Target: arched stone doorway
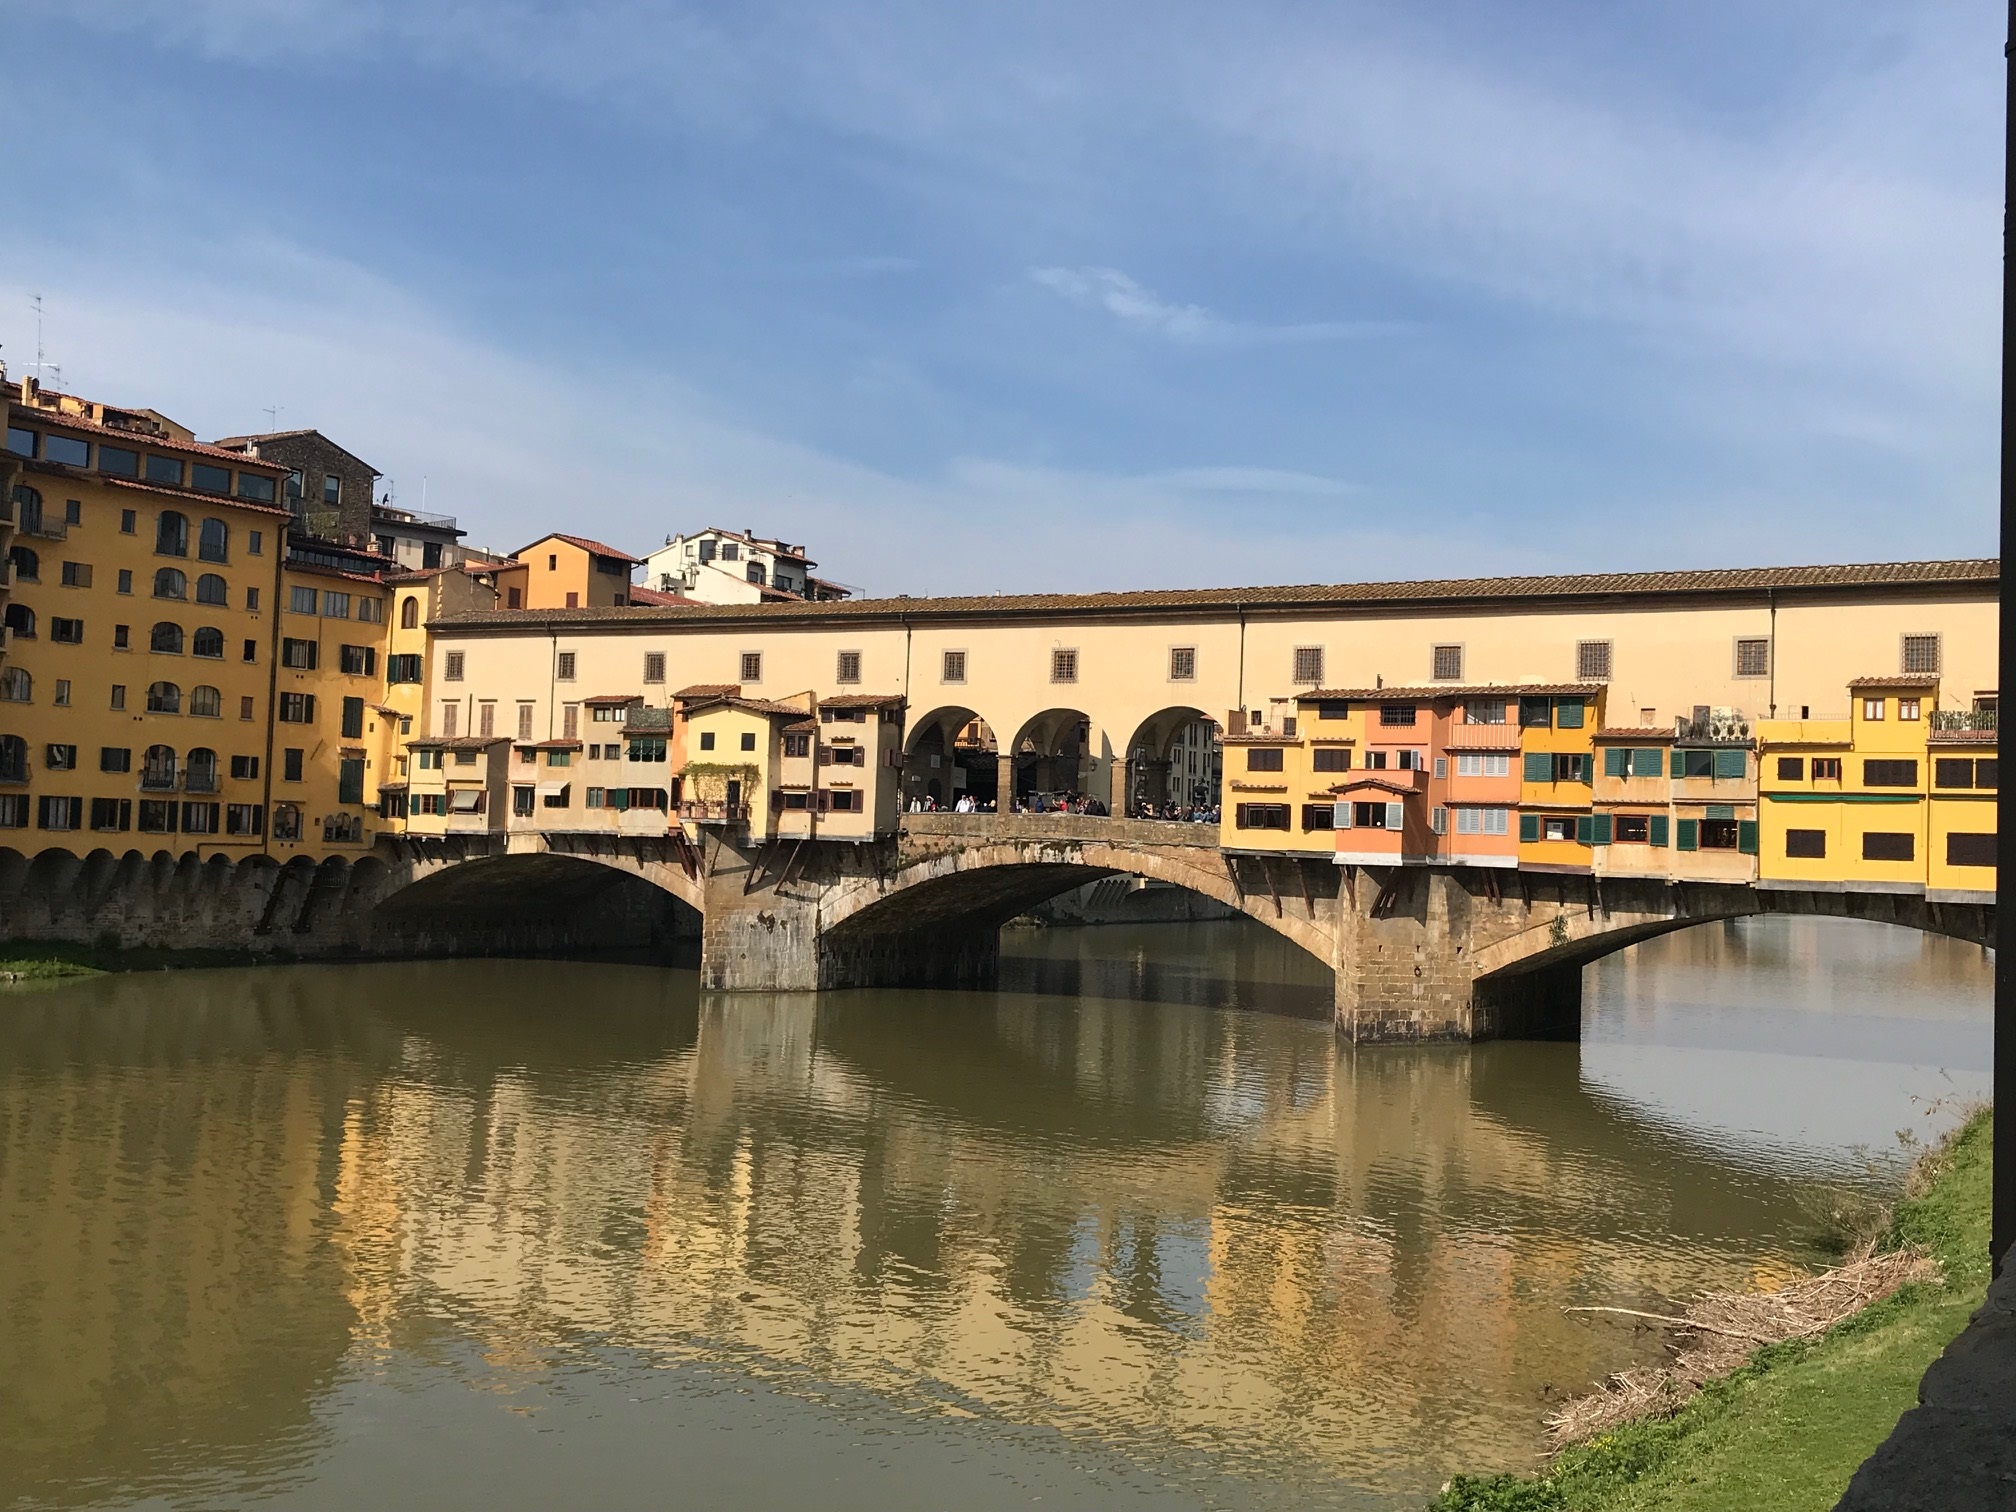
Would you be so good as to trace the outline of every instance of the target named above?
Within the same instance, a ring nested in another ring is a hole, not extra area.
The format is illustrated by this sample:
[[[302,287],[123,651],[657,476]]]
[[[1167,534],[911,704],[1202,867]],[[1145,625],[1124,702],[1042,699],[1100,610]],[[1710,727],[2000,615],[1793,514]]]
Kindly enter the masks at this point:
[[[1112,753],[1104,737],[1087,714],[1074,708],[1051,708],[1034,715],[1023,724],[1009,748],[1003,772],[1012,772],[1011,786],[1015,804],[1024,808],[1048,807],[1081,796],[1096,800],[1102,813],[1112,797],[1111,776]]]
[[[1116,794],[1128,815],[1146,815],[1148,810],[1208,808],[1218,802],[1222,778],[1221,727],[1201,710],[1191,706],[1172,706],[1155,712],[1141,722],[1123,750],[1125,765]]]
[[[903,808],[916,804],[952,809],[962,797],[969,797],[982,809],[992,809],[999,795],[999,747],[992,727],[973,710],[962,706],[941,706],[912,722],[905,752],[901,791]]]

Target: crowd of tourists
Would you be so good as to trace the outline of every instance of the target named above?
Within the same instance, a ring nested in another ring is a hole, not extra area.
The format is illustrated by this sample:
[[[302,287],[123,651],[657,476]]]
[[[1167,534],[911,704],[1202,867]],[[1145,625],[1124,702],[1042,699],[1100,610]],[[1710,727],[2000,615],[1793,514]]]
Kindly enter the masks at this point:
[[[1013,814],[1058,814],[1110,818],[1111,810],[1096,796],[1074,792],[1024,794],[1013,803]],[[1129,819],[1216,825],[1221,812],[1216,804],[1181,804],[1171,801],[1159,803],[1140,798],[1125,814]],[[962,794],[948,805],[933,794],[912,795],[905,806],[908,813],[993,814],[999,810],[996,801]]]

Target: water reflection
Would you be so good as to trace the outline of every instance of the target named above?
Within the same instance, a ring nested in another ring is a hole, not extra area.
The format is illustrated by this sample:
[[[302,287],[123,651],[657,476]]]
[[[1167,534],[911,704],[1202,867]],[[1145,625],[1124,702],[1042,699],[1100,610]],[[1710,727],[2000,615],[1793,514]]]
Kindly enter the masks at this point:
[[[7,1002],[0,1016],[0,1498],[35,1507],[168,1501],[232,1507],[284,1492],[290,1504],[661,1505],[671,1484],[714,1505],[974,1506],[1136,1501],[1152,1507],[1414,1504],[1453,1468],[1527,1461],[1545,1398],[1625,1363],[1631,1337],[1563,1316],[1564,1304],[1653,1299],[1806,1259],[1797,1180],[1776,1146],[1689,1123],[1662,1071],[1589,1072],[1617,1052],[1692,1056],[1683,999],[1742,1017],[1731,983],[1760,982],[1758,1013],[1783,1013],[1764,945],[1735,960],[1679,950],[1671,974],[1632,963],[1594,995],[1592,1043],[1350,1053],[1319,1022],[1091,995],[888,993],[698,1001],[690,974],[631,967],[470,962],[107,978]],[[1255,949],[1237,925],[1179,928],[1180,978],[1209,981],[1218,949]],[[1842,1019],[1880,1018],[1919,979],[1908,972]],[[1837,1016],[1800,1008],[1814,1050]],[[1980,987],[1957,959],[1939,996]]]

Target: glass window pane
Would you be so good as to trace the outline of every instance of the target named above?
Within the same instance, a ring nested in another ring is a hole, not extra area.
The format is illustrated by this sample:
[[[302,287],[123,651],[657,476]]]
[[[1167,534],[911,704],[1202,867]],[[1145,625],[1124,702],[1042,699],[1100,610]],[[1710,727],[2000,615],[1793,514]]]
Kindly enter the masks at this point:
[[[198,490],[220,494],[229,494],[231,477],[230,469],[199,463],[192,467],[192,486]]]
[[[183,463],[177,458],[149,455],[146,461],[146,480],[153,483],[179,487],[183,484]]]
[[[51,433],[44,437],[44,458],[49,461],[80,467],[88,467],[90,448],[89,443],[77,438]]]
[[[139,455],[136,451],[101,444],[98,449],[98,466],[101,471],[123,477],[137,477],[139,469]]]

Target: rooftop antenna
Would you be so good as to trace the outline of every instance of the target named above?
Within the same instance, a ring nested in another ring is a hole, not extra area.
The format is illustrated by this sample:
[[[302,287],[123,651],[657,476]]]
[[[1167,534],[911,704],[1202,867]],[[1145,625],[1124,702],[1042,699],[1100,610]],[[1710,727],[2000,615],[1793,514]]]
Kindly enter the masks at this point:
[[[44,368],[43,315],[43,297],[39,293],[31,297],[31,303],[35,311],[36,321],[36,377],[38,386],[42,384]]]
[[[278,416],[282,411],[284,407],[277,404],[265,406],[263,411],[269,418],[269,431],[278,431]]]
[[[421,509],[420,511],[423,515],[426,511],[428,489],[428,475],[423,475],[423,479]]]

